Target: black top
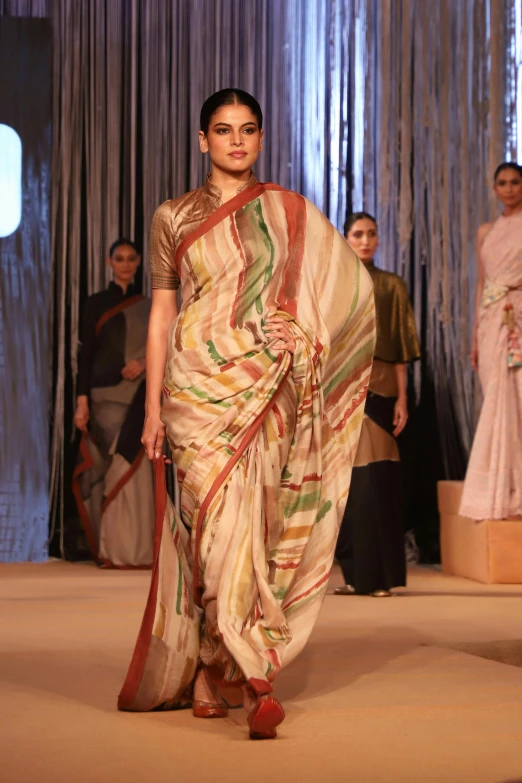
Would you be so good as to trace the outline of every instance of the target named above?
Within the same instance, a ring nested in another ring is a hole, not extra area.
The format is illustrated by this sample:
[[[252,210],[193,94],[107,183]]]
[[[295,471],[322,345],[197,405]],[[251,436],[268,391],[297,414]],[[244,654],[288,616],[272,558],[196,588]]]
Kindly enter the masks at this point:
[[[125,294],[118,284],[111,282],[107,289],[89,297],[85,303],[82,322],[81,339],[81,347],[77,385],[77,395],[89,395],[92,386],[100,387],[116,385],[121,379],[121,371],[124,366],[124,340],[117,339],[118,350],[114,350],[116,346],[114,340],[108,341],[103,329],[96,336],[96,325],[103,314],[123,301],[136,295],[136,291],[134,285],[129,285]],[[93,371],[95,356],[100,352],[110,352],[110,361],[97,362],[101,369],[106,368],[102,373],[103,377],[94,377],[100,374]],[[113,323],[117,330],[118,323]],[[121,325],[124,330],[123,317]]]

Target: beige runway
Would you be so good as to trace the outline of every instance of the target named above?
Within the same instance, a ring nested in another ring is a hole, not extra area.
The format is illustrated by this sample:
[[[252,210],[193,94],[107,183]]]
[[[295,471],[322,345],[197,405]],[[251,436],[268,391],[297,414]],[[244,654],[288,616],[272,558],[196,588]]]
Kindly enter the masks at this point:
[[[226,720],[196,721],[189,711],[140,714],[117,713],[115,706],[141,618],[149,581],[148,572],[102,571],[89,564],[49,563],[41,565],[0,565],[0,780],[4,783],[228,783],[326,783],[333,781],[356,783],[510,783],[522,780],[522,586],[488,586],[441,574],[437,569],[412,568],[405,594],[391,599],[328,596],[308,647],[294,665],[281,673],[276,690],[288,713],[277,741],[249,742],[244,711],[235,709]],[[332,587],[341,580],[335,572]]]

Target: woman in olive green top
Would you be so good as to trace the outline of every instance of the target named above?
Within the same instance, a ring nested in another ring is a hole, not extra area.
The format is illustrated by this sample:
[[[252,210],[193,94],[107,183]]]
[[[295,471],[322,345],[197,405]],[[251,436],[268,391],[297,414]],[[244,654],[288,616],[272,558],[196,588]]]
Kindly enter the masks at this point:
[[[396,275],[377,268],[373,260],[378,244],[378,229],[375,219],[367,213],[361,212],[348,216],[344,235],[371,275],[374,285],[377,331],[377,342],[361,434],[353,470],[349,496],[335,553],[346,584],[336,590],[337,594],[370,594],[376,596],[388,596],[391,588],[406,585],[406,573],[400,463],[396,438],[404,428],[408,419],[406,362],[420,358],[420,348],[412,308],[404,281]]]

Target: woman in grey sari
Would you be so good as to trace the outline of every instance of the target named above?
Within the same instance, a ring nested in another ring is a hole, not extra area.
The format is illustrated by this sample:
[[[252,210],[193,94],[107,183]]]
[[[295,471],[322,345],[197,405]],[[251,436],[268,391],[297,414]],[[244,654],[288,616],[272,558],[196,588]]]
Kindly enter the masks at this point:
[[[84,308],[81,351],[77,388],[76,426],[82,433],[77,465],[74,473],[73,488],[79,513],[95,560],[106,567],[146,567],[152,564],[153,526],[153,492],[151,467],[143,452],[140,441],[144,416],[145,384],[145,348],[151,300],[135,293],[133,280],[141,259],[136,247],[129,239],[118,239],[110,248],[108,261],[115,277],[106,290],[89,297]]]

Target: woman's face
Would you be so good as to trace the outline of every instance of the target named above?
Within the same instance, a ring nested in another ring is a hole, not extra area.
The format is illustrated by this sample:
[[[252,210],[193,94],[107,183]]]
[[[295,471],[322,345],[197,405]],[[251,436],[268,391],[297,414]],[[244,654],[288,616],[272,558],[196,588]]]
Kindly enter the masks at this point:
[[[355,222],[349,231],[346,238],[349,244],[364,263],[370,262],[373,258],[378,245],[378,233],[376,224],[371,220],[367,218],[361,218]]]
[[[209,129],[206,135],[201,130],[199,134],[201,151],[209,154],[213,165],[228,174],[241,174],[249,170],[256,161],[262,148],[263,131],[259,129],[256,117],[246,105],[227,105],[218,109],[211,118]]]
[[[494,190],[498,198],[504,206],[513,208],[519,206],[522,202],[522,178],[516,170],[510,168],[506,168],[499,173],[495,181]]]
[[[114,273],[114,281],[119,284],[126,285],[132,282],[141,260],[139,255],[131,245],[120,245],[114,251],[111,257],[109,257],[108,262]]]

